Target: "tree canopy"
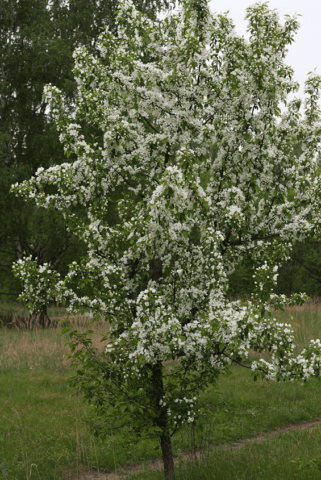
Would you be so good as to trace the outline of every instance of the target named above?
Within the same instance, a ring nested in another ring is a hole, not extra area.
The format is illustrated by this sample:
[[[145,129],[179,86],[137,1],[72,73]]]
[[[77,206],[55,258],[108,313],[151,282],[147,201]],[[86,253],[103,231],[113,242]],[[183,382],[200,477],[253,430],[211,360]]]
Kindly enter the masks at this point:
[[[94,426],[100,436],[108,435],[110,429],[123,427],[130,435],[158,436],[162,448],[166,480],[175,477],[170,438],[184,424],[192,424],[206,414],[197,394],[234,363],[241,364],[250,349],[271,351],[271,359],[254,361],[251,366],[254,375],[273,380],[306,380],[320,373],[321,343],[313,340],[298,357],[293,357],[294,339],[290,326],[277,323],[272,309],[304,302],[306,296],[298,294],[289,298],[274,293],[278,268],[288,256],[293,242],[320,232],[320,172],[317,160],[321,133],[318,103],[320,78],[312,73],[306,83],[307,100],[303,109],[298,98],[287,104],[287,95],[299,86],[292,80],[293,70],[285,64],[286,50],[299,26],[296,18],[287,17],[282,25],[276,11],[270,11],[265,3],[247,8],[250,42],[236,35],[232,21],[225,15],[212,15],[205,0],[185,0],[177,13],[168,14],[165,19],[152,21],[136,9],[130,0],[123,0],[118,11],[117,36],[106,29],[99,39],[100,58],[81,47],[74,52],[77,104],[71,114],[67,99],[57,86],[47,85],[45,94],[65,152],[72,160],[46,169],[40,168],[30,180],[13,186],[14,193],[36,204],[38,208],[61,212],[68,228],[76,233],[87,245],[87,257],[70,264],[68,274],[63,278],[47,264],[40,266],[28,256],[15,263],[15,272],[24,284],[23,298],[34,311],[49,300],[68,301],[70,313],[81,313],[90,308],[93,322],[103,317],[110,327],[103,339],[107,349],[101,354],[91,346],[91,329],[83,335],[69,327],[71,355],[77,368],[72,382],[89,400],[98,418]],[[229,276],[249,253],[254,264],[252,301],[228,301]],[[80,206],[87,218],[73,210],[74,205]],[[295,146],[299,142],[303,151],[295,156]]]

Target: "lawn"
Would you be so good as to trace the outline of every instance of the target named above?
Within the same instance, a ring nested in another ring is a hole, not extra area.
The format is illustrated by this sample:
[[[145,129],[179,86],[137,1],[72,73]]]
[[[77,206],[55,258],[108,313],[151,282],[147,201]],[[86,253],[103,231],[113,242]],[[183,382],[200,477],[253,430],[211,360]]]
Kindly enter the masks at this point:
[[[115,470],[119,473],[125,472],[131,464],[145,465],[162,456],[157,443],[143,440],[125,446],[121,435],[112,437],[105,443],[99,443],[90,433],[86,425],[87,408],[80,397],[72,396],[73,391],[65,385],[70,369],[66,355],[68,351],[60,334],[61,324],[47,330],[19,330],[16,321],[16,328],[3,327],[0,331],[0,479],[13,480],[37,479],[46,480],[77,479],[79,472],[102,472],[101,480],[107,476],[103,474]],[[234,366],[229,375],[222,375],[216,385],[206,391],[204,395],[211,407],[212,416],[201,435],[191,429],[187,429],[173,438],[174,455],[178,457],[183,453],[201,447],[203,458],[200,465],[183,463],[177,467],[178,478],[186,480],[199,479],[261,479],[321,478],[321,472],[315,464],[309,464],[309,459],[317,458],[321,442],[318,429],[283,433],[259,442],[248,442],[238,449],[214,447],[223,444],[232,445],[237,441],[293,423],[321,418],[321,383],[314,379],[307,388],[299,383],[275,383],[260,381],[254,383],[250,370]],[[303,307],[288,309],[277,317],[282,321],[293,324],[300,349],[304,346],[310,338],[321,338],[321,306],[313,302]],[[106,330],[106,324],[102,322],[96,325],[97,332],[94,337],[94,344],[101,349],[100,334]],[[132,478],[146,479],[162,478],[158,471],[148,471]],[[87,318],[79,317],[72,320],[79,330],[85,329]],[[59,311],[56,320],[61,321],[63,312]]]

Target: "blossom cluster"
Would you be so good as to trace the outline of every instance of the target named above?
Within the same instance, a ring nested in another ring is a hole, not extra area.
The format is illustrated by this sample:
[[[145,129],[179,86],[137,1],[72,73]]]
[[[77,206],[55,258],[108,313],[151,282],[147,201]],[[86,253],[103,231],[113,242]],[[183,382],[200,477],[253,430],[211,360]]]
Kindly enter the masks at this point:
[[[215,381],[219,372],[247,357],[250,349],[273,351],[271,362],[261,360],[252,364],[253,373],[272,380],[299,379],[305,381],[320,372],[320,341],[313,342],[297,358],[293,357],[294,342],[291,329],[268,316],[273,309],[304,302],[305,295],[289,298],[273,293],[278,267],[289,254],[293,242],[320,231],[320,172],[315,158],[320,153],[320,113],[317,107],[320,78],[311,74],[306,86],[309,97],[302,112],[299,100],[289,101],[282,114],[279,106],[298,85],[292,80],[293,70],[284,63],[286,49],[298,27],[297,19],[288,17],[283,25],[266,5],[254,5],[247,10],[250,34],[249,42],[235,34],[233,24],[226,15],[211,15],[206,0],[183,2],[179,10],[154,23],[136,10],[130,0],[120,2],[117,38],[105,30],[100,37],[100,60],[79,47],[74,54],[78,102],[71,115],[61,92],[55,86],[47,85],[45,96],[57,125],[66,155],[76,159],[45,170],[39,168],[35,178],[12,187],[14,193],[33,200],[40,207],[57,209],[63,213],[68,227],[87,243],[87,257],[80,262],[71,264],[67,276],[62,279],[46,265],[37,270],[29,257],[15,265],[15,271],[26,287],[22,296],[35,309],[51,299],[68,301],[71,314],[91,308],[93,319],[104,318],[110,325],[104,360],[98,368],[89,355],[83,357],[89,383],[82,388],[106,389],[100,396],[113,407],[126,410],[125,403],[131,401],[131,415],[147,420],[148,414],[158,429],[151,405],[161,410],[174,431],[178,424],[194,422],[202,410],[194,404],[193,390]],[[228,277],[247,255],[251,255],[255,268],[255,289],[251,302],[228,301]],[[295,143],[303,145],[300,156],[295,156]],[[166,371],[163,382],[158,384],[160,371]],[[115,402],[113,395],[122,397],[122,402]]]

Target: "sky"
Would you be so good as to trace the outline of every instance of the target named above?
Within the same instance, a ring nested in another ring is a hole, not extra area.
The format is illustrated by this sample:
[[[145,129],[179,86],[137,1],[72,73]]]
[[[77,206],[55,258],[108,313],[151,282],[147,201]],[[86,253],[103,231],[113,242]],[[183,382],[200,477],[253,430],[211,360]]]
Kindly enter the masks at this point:
[[[316,69],[316,73],[321,74],[321,0],[270,0],[268,3],[270,9],[277,9],[280,15],[280,18],[283,24],[285,14],[293,15],[298,13],[303,16],[298,18],[300,24],[300,28],[296,35],[293,43],[288,48],[288,53],[285,62],[294,69],[294,80],[300,82],[300,91],[295,95],[304,99],[304,83],[307,78],[307,73]],[[237,35],[244,35],[248,40],[249,36],[246,31],[247,23],[244,19],[247,7],[252,5],[257,2],[251,0],[211,0],[209,4],[210,8],[213,13],[221,13],[229,11],[228,16],[234,21]]]

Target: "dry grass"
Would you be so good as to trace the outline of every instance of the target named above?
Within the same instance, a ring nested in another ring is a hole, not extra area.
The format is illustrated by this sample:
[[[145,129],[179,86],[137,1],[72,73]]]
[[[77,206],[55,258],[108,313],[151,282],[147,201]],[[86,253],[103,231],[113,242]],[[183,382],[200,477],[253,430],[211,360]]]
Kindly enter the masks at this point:
[[[51,365],[56,368],[69,366],[70,360],[66,358],[70,350],[65,344],[68,338],[59,334],[64,325],[62,322],[66,317],[63,312],[59,311],[50,317],[52,321],[51,327],[46,329],[38,328],[28,329],[25,317],[13,314],[10,326],[3,325],[0,329],[0,370],[14,367],[19,369],[27,367],[33,369],[43,365]],[[311,339],[321,338],[321,299],[315,297],[301,307],[286,307],[284,312],[276,311],[274,315],[280,322],[289,323],[293,326],[296,339],[296,354],[306,346]],[[94,346],[101,353],[105,347],[107,342],[101,342],[101,336],[108,331],[108,324],[101,321],[89,326],[94,332],[91,337]],[[83,333],[88,330],[89,316],[80,316],[69,317],[68,322],[73,324],[74,328]],[[269,354],[264,352],[260,354],[251,354],[251,356],[268,358]]]
[[[286,307],[284,312],[277,312],[277,316],[280,320],[291,324],[293,328],[299,346],[304,347],[310,340],[321,337],[321,299],[317,297],[309,300],[302,307]]]
[[[316,297],[309,300],[302,306],[290,307],[286,307],[284,311],[276,311],[274,316],[281,322],[290,324],[294,331],[296,348],[295,353],[297,353],[307,346],[312,339],[321,338],[321,299]]]
[[[46,329],[38,328],[29,329],[26,327],[27,323],[25,318],[13,315],[12,322],[8,325],[3,325],[0,329],[0,369],[5,369],[14,367],[19,369],[27,367],[31,369],[50,364],[55,367],[67,367],[71,364],[67,356],[70,351],[69,347],[64,345],[67,340],[66,336],[61,336],[60,331],[65,326],[62,321],[67,317],[60,315],[55,317],[51,317],[52,323],[51,327]],[[101,353],[104,349],[107,342],[101,342],[102,335],[108,331],[108,325],[102,321],[94,323],[94,328],[87,326],[90,319],[86,316],[80,315],[68,318],[68,323],[72,323],[74,328],[83,333],[90,328],[94,330],[94,334],[90,335],[94,346]]]
[[[316,297],[307,301],[303,306],[285,307],[284,311],[279,310],[274,312],[272,310],[272,317],[275,317],[279,322],[289,324],[292,326],[294,332],[296,349],[294,351],[294,355],[298,355],[309,343],[313,339],[321,339],[321,298]],[[261,358],[267,359],[271,357],[271,353],[265,351],[260,353],[258,352],[251,351],[249,358],[250,361]]]

